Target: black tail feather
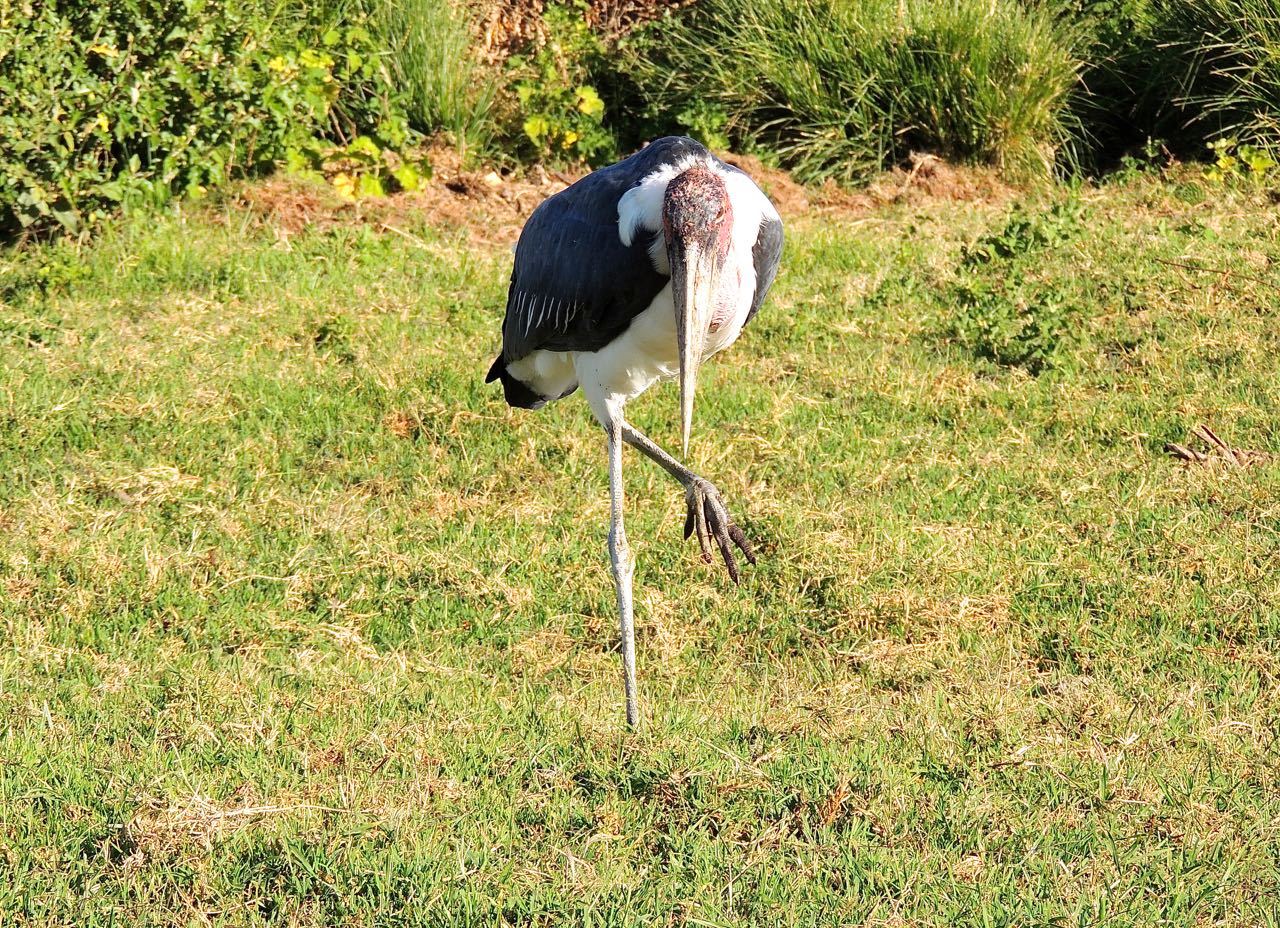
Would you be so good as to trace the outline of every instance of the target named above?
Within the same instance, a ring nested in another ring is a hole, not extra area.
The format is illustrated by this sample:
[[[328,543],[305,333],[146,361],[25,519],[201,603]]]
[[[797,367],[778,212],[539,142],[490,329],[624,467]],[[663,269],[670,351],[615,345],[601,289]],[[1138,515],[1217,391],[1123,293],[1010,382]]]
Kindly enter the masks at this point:
[[[508,372],[500,354],[494,362],[486,376],[485,382],[489,383],[497,379],[501,380],[505,399],[509,406],[518,408],[539,409],[547,403],[549,399],[536,393]]]

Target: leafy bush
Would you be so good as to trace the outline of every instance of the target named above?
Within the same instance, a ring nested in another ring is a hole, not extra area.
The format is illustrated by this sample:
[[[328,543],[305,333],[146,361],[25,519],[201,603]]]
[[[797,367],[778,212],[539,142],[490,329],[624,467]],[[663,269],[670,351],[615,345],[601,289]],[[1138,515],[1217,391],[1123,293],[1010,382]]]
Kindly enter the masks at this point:
[[[309,139],[287,152],[286,164],[291,173],[329,181],[340,198],[352,200],[368,196],[382,196],[396,188],[410,192],[417,190],[430,175],[430,165],[408,158],[393,148],[381,146],[370,136],[360,135],[345,145],[334,145],[318,139]]]
[[[1018,173],[1045,174],[1057,163],[1072,134],[1069,103],[1081,66],[1072,50],[1075,37],[1064,21],[1038,5],[1027,7],[1011,0],[956,0],[944,4],[926,0],[701,0],[693,7],[642,32],[630,44],[624,61],[652,129],[719,133],[738,144],[774,151],[803,180],[858,180],[904,157],[912,149],[924,149],[956,158],[997,164]]]
[[[355,14],[268,0],[54,0],[0,6],[0,233],[61,227],[73,233],[118,205],[157,203],[176,193],[197,196],[230,177],[270,169],[290,156],[305,161],[318,155],[318,138],[346,145],[363,134],[392,149],[404,145],[409,135],[388,73],[369,34]]]
[[[519,145],[534,156],[551,161],[584,161],[590,164],[600,164],[614,159],[618,152],[616,140],[604,126],[605,104],[595,87],[588,82],[591,71],[605,61],[603,42],[588,28],[580,6],[550,5],[543,14],[547,42],[527,55],[514,56],[507,62],[513,79],[523,137]]]

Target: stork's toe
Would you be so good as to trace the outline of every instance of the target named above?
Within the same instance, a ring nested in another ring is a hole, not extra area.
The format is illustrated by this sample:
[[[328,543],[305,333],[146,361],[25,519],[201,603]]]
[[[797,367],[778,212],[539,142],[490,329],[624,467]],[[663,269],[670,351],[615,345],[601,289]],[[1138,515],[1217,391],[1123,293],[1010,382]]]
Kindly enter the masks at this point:
[[[686,492],[687,512],[684,533],[686,539],[696,532],[704,561],[710,563],[712,559],[712,542],[718,548],[730,577],[736,585],[741,580],[735,554],[736,547],[751,565],[756,563],[754,552],[742,529],[733,521],[725,505],[720,491],[708,481],[702,478],[695,478],[688,486]]]

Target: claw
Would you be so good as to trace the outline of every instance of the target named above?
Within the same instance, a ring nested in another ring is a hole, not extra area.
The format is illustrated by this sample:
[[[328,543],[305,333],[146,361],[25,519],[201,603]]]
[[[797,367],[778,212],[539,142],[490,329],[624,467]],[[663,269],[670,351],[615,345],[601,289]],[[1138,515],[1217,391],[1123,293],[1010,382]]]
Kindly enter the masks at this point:
[[[710,543],[711,539],[706,511],[707,500],[705,490],[700,486],[695,489],[695,497],[692,506],[694,513],[696,531],[699,544],[704,561],[710,563],[711,559]]]
[[[688,486],[686,493],[687,511],[683,535],[687,539],[696,532],[704,561],[712,562],[712,543],[718,549],[733,582],[740,583],[740,575],[734,549],[738,547],[749,563],[755,565],[756,559],[753,550],[744,533],[732,520],[717,489],[707,481],[698,478]]]
[[[753,549],[749,541],[740,527],[731,523],[728,529],[729,535],[734,542],[741,550],[748,562],[754,566],[757,562]]]
[[[726,527],[726,523],[731,524],[726,513],[716,500],[708,498],[706,505],[707,521],[732,580],[737,584],[739,580],[737,566],[732,551],[732,543]]]

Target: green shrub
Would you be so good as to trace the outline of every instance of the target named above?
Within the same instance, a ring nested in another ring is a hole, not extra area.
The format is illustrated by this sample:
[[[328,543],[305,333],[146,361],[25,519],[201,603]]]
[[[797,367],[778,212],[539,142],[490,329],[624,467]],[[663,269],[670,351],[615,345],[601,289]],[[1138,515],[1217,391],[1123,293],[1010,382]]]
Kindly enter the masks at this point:
[[[553,4],[546,8],[543,17],[546,34],[546,43],[524,55],[512,56],[508,62],[508,78],[512,83],[516,97],[520,135],[507,140],[528,155],[550,162],[576,161],[596,165],[613,160],[618,154],[617,141],[604,125],[605,102],[590,81],[590,74],[602,66],[610,66],[603,43],[586,25],[582,4],[562,5]]]
[[[457,0],[370,0],[370,14],[380,40],[389,51],[393,75],[404,92],[407,114],[414,127],[424,133],[444,132],[450,136],[463,153],[490,151],[499,128],[495,104],[501,84],[495,69],[487,68],[474,53],[476,26]]]
[[[0,6],[0,233],[57,228],[75,232],[118,205],[156,204],[175,194],[196,196],[231,177],[268,170],[291,156],[304,162],[320,156],[319,138],[346,145],[363,135],[396,149],[409,139],[389,77],[370,36],[357,17],[340,10],[268,0],[56,0],[27,3]]]
[[[704,0],[644,31],[631,42],[624,62],[651,129],[718,133],[737,144],[772,151],[803,180],[855,181],[905,157],[911,149],[928,150],[957,159],[993,163],[1018,174],[1045,174],[1058,163],[1072,134],[1070,99],[1080,72],[1071,29],[1050,11],[1007,0]]]

